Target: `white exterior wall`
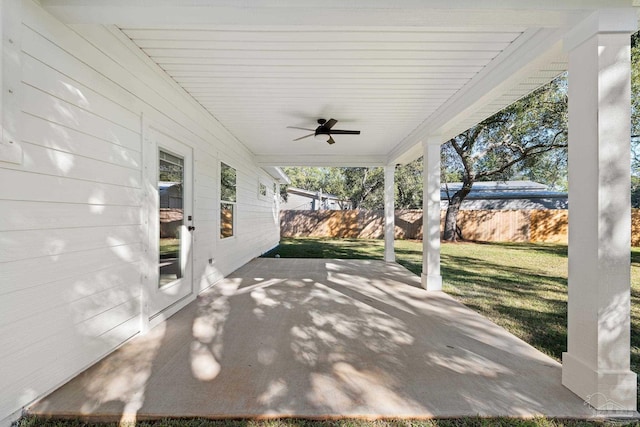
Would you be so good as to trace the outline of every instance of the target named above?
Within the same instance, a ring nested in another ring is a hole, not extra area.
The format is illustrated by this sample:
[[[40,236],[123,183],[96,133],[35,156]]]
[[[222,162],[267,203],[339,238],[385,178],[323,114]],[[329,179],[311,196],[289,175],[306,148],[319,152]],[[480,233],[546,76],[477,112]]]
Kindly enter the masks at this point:
[[[0,420],[9,420],[21,408],[79,373],[141,330],[140,300],[146,237],[144,218],[143,123],[161,123],[175,138],[194,148],[194,239],[193,274],[196,291],[202,290],[250,260],[278,244],[279,236],[278,212],[272,185],[267,185],[269,197],[258,197],[258,182],[273,183],[273,179],[255,165],[251,154],[169,78],[120,40],[113,29],[101,27],[69,29],[29,0],[22,3],[22,30],[18,45],[22,47],[21,122],[20,144],[23,151],[22,164],[0,162],[0,344]],[[236,235],[221,242],[219,238],[219,165],[220,160],[237,169]],[[96,49],[91,41],[109,40],[104,51]]]

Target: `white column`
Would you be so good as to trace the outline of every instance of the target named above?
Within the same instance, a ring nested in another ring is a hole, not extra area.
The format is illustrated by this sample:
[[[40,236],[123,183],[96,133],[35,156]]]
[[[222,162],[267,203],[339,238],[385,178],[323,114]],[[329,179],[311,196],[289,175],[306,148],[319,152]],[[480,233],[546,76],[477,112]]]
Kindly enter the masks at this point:
[[[636,376],[630,369],[630,37],[628,33],[604,33],[600,27],[569,51],[569,244],[568,315],[568,351],[563,354],[562,383],[596,409],[632,411],[636,410]]]
[[[429,137],[423,144],[423,263],[421,279],[423,287],[430,291],[438,291],[442,289],[442,279],[440,271],[440,150],[440,137]]]
[[[384,233],[385,245],[384,260],[387,262],[395,262],[394,239],[395,241],[395,185],[394,181],[395,175],[395,165],[387,165],[384,169],[384,208],[385,214]]]

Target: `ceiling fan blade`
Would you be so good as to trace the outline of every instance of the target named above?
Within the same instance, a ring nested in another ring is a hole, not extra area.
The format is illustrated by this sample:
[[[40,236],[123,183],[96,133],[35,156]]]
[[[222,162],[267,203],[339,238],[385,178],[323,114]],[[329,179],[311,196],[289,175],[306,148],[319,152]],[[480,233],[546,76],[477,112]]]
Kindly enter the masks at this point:
[[[315,133],[311,133],[313,134],[306,135],[295,139],[292,141],[299,141],[299,140],[307,138],[315,135]]]
[[[359,131],[349,130],[332,130],[331,129],[330,134],[343,134],[354,135],[358,135],[362,132]]]
[[[322,126],[327,129],[331,129],[338,121],[332,118],[331,118],[323,125]]]
[[[329,134],[329,140],[328,138],[327,143],[331,145],[335,143],[335,141]]]
[[[300,127],[291,126],[287,126],[287,128],[303,130],[311,131],[315,131],[315,129],[304,128]]]

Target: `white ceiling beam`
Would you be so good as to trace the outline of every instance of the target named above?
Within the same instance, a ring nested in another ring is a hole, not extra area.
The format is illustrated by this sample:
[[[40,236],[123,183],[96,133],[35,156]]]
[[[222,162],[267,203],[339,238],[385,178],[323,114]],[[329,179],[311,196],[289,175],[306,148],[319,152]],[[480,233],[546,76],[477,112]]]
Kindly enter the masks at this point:
[[[497,8],[519,10],[561,10],[581,8],[592,8],[619,7],[631,5],[633,1],[627,0],[539,0],[535,2],[524,2],[520,0],[457,0],[453,2],[449,0],[398,0],[391,2],[387,0],[324,0],[321,8],[334,9],[350,9],[356,7],[364,9],[420,9],[424,8],[437,9],[472,9],[489,10]],[[99,5],[126,6],[132,5],[148,7],[163,6],[171,6],[180,3],[184,7],[218,7],[255,8],[257,3],[255,0],[125,0],[40,0],[41,3],[59,6],[79,6],[95,4]],[[314,0],[260,0],[260,7],[269,8],[283,8],[318,7],[318,3]]]
[[[299,43],[290,41],[286,42],[278,41],[246,41],[242,40],[234,41],[223,40],[214,42],[202,40],[151,40],[141,39],[135,41],[138,46],[146,50],[154,49],[170,51],[172,49],[187,49],[209,51],[221,50],[226,51],[232,50],[239,51],[251,50],[268,51],[283,50],[283,46],[289,50],[300,50],[300,45],[305,50],[311,50],[319,53],[323,52],[372,50],[377,52],[382,51],[396,51],[400,50],[411,51],[425,50],[434,52],[443,51],[500,51],[507,47],[510,42],[458,41],[408,41],[404,42],[388,41],[373,41],[359,42],[347,41],[333,42],[317,40]],[[295,38],[295,32],[290,37]]]
[[[278,155],[258,155],[254,158],[256,163],[262,168],[276,166],[301,166],[324,167],[371,167],[386,166],[386,156],[359,156],[331,155],[314,154],[313,156],[305,155],[294,155],[280,154]]]
[[[444,0],[407,0],[390,2],[386,0],[358,1],[336,0],[323,2],[321,8],[316,1],[304,0],[266,0],[261,2],[228,0],[220,1],[192,0],[178,4],[173,0],[40,0],[42,6],[64,22],[70,24],[113,24],[124,27],[131,25],[138,28],[157,25],[192,25],[196,24],[217,25],[281,25],[349,27],[393,26],[438,27],[454,26],[459,27],[471,26],[484,27],[507,26],[567,27],[583,19],[587,12],[596,8],[631,7],[631,0],[592,0],[578,1],[538,0],[534,2],[524,2],[520,0],[480,1],[474,0],[459,0],[455,2]]]
[[[292,182],[291,181],[288,176],[284,173],[280,167],[274,166],[265,166],[261,168],[266,172],[279,183],[282,184],[289,184]]]
[[[271,60],[311,60],[320,58],[316,52],[300,49],[295,50],[263,51],[246,49],[240,52],[234,51],[206,50],[154,49],[145,49],[146,53],[152,57],[173,58],[188,60],[196,58],[215,64],[220,59]],[[496,53],[492,51],[441,51],[433,52],[425,50],[410,51],[404,50],[391,50],[384,53],[385,60],[455,60],[472,59],[479,60],[492,59]],[[344,51],[324,51],[322,59],[326,61],[345,59],[355,60],[370,59],[379,60],[381,55],[376,50]]]
[[[347,39],[352,42],[369,43],[389,42],[404,43],[428,42],[455,43],[463,42],[470,43],[476,43],[509,42],[525,29],[523,28],[513,29],[496,32],[490,29],[456,28],[444,28],[437,30],[409,30],[400,28],[391,32],[388,27],[384,33],[368,29],[362,31],[331,29],[312,30],[300,28],[263,31],[253,29],[224,31],[214,27],[206,30],[191,29],[187,32],[176,29],[125,29],[125,33],[141,47],[153,46],[165,42],[226,42],[276,42],[311,43],[315,42],[326,43],[340,43]]]
[[[599,10],[593,13],[586,19],[578,25],[573,28],[565,38],[564,47],[565,51],[569,52],[595,34],[601,32],[614,33],[618,32],[623,33],[632,33],[636,31],[638,27],[638,16],[635,9],[631,8],[615,9]]]

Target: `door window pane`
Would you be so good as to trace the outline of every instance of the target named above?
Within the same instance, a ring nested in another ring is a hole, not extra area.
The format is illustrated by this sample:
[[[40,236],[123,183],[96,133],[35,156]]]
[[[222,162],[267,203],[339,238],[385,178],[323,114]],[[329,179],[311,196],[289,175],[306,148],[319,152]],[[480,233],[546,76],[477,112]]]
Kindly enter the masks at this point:
[[[221,203],[220,234],[222,238],[232,237],[234,233],[233,226],[233,221],[234,205],[230,203]]]
[[[159,280],[158,287],[161,287],[182,277],[181,246],[182,231],[184,223],[183,202],[184,168],[184,159],[161,150],[159,151],[158,180],[159,206]]]
[[[229,166],[224,163],[221,163],[221,200],[229,202],[236,202],[236,170]]]
[[[226,238],[234,236],[234,211],[236,200],[236,170],[222,162],[221,165],[221,169],[220,220],[220,238]]]

